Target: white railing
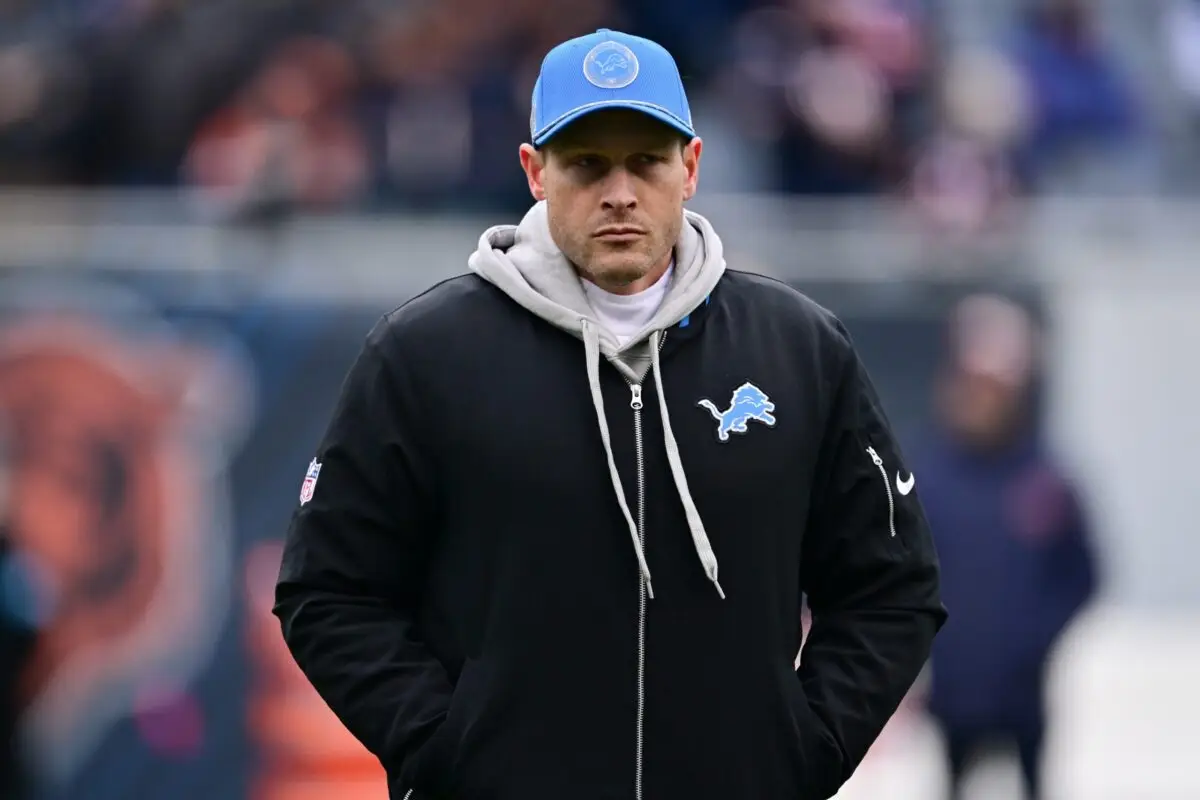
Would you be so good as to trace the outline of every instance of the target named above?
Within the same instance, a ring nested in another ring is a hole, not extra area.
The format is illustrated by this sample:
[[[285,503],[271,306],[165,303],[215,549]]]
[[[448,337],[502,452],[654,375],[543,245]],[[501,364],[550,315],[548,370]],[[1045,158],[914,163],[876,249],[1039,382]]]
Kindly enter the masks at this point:
[[[1037,280],[1060,280],[1105,273],[1195,271],[1200,244],[1200,202],[1141,198],[1046,200],[1018,205],[1003,226],[985,235],[936,236],[910,205],[885,199],[811,200],[763,195],[701,195],[690,207],[709,216],[724,239],[731,264],[784,277],[854,281],[888,281],[916,277],[948,281],[1002,274]],[[192,272],[271,274],[292,280],[298,288],[372,296],[381,289],[416,288],[462,270],[484,227],[507,221],[503,216],[394,214],[302,216],[260,226],[223,221],[212,204],[196,193],[42,192],[0,192],[0,267],[74,268],[96,266]]]

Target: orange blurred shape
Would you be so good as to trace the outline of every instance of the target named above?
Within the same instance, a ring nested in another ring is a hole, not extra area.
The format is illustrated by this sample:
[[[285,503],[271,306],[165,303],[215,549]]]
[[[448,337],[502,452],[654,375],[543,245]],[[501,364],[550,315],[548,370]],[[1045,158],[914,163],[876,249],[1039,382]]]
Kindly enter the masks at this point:
[[[339,800],[387,800],[386,774],[378,762],[346,729],[304,677],[287,650],[278,622],[271,614],[271,602],[281,554],[281,544],[272,542],[257,546],[247,557],[245,575],[248,648],[255,673],[246,716],[249,734],[254,743],[260,768],[253,783],[250,800],[301,800],[335,798]]]
[[[365,778],[327,779],[306,775],[277,772],[262,776],[254,783],[249,794],[249,800],[388,800],[388,791],[386,783],[382,778],[371,779]]]
[[[251,735],[268,757],[315,764],[341,765],[346,763],[376,765],[376,760],[346,729],[317,696],[281,693],[264,695],[260,693],[250,700],[249,723]]]

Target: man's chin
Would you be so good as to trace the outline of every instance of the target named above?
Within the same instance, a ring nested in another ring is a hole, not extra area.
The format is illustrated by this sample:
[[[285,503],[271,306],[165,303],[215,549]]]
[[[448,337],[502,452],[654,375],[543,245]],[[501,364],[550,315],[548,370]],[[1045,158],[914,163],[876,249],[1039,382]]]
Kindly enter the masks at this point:
[[[619,287],[629,285],[644,277],[649,272],[642,259],[635,260],[611,259],[600,258],[593,261],[589,268],[585,272],[585,276],[598,285]]]
[[[606,281],[618,285],[626,285],[631,284],[645,277],[648,271],[644,267],[638,266],[619,266],[603,271],[602,274]]]

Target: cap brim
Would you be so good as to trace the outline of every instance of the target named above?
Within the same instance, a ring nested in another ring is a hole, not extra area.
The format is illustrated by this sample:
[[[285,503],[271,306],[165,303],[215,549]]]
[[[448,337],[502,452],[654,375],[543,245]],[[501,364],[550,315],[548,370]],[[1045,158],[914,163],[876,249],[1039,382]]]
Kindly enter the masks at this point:
[[[568,126],[583,117],[600,111],[616,109],[626,109],[640,112],[665,124],[685,136],[690,138],[696,135],[693,127],[689,124],[660,106],[636,101],[620,100],[588,104],[565,114],[552,122],[534,137],[532,143],[536,147],[540,147]]]

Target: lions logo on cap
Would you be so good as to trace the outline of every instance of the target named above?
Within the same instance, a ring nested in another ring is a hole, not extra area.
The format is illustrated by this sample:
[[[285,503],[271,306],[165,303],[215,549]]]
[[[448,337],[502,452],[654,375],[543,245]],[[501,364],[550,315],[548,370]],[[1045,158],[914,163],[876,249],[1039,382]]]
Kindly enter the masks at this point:
[[[583,66],[585,76],[589,82],[598,87],[609,89],[618,89],[628,86],[636,79],[639,69],[639,63],[633,51],[624,45],[610,40],[597,45],[585,56]]]

